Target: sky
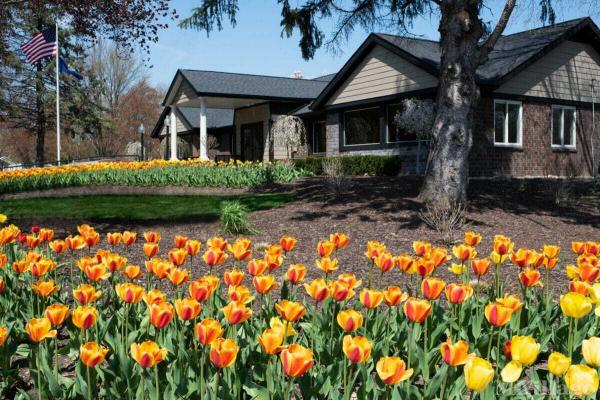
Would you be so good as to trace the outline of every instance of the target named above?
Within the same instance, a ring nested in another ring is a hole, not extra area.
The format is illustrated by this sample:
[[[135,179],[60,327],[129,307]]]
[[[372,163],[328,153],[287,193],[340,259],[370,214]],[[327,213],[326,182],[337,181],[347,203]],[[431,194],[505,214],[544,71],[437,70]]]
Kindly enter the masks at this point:
[[[206,33],[193,30],[185,30],[177,27],[177,21],[169,21],[169,28],[159,32],[159,41],[150,46],[150,67],[147,72],[151,82],[162,88],[167,88],[179,68],[207,70],[279,76],[289,76],[296,71],[300,71],[305,78],[314,78],[325,74],[337,72],[370,33],[358,28],[342,45],[340,51],[334,52],[324,48],[317,51],[314,59],[307,61],[303,60],[298,45],[299,36],[296,34],[289,38],[281,36],[280,19],[280,7],[275,0],[240,0],[240,7],[235,28],[225,23],[222,31],[215,30],[207,37]],[[517,7],[505,32],[511,33],[540,26],[538,15],[528,9]],[[438,23],[436,16],[429,16],[416,20],[410,33],[418,37],[437,40],[439,36],[437,29]],[[501,12],[504,0],[490,0],[482,15],[485,22],[495,23]],[[557,22],[589,15],[590,11],[586,5],[557,11]],[[200,0],[173,0],[172,5],[182,17],[189,16],[194,5],[200,4]],[[335,21],[323,20],[320,25],[326,34],[333,32]]]

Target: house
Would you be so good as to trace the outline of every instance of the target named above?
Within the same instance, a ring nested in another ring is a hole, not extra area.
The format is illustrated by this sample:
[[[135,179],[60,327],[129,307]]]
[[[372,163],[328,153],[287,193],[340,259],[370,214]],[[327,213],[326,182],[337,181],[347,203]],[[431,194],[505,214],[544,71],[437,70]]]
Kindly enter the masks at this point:
[[[164,139],[166,156],[177,158],[177,148],[167,144],[169,138],[178,135],[191,144],[192,156],[207,157],[207,136],[209,129],[219,128],[209,123],[210,114],[218,109],[232,109],[233,115],[228,133],[229,148],[221,150],[233,157],[248,160],[270,160],[286,157],[285,152],[275,147],[270,132],[271,124],[281,115],[292,114],[302,117],[308,130],[309,153],[315,155],[388,154],[401,156],[407,173],[416,168],[415,158],[419,144],[415,137],[398,130],[392,120],[405,98],[435,99],[440,58],[439,45],[434,41],[383,34],[371,34],[350,58],[338,73],[311,80],[187,70],[178,71],[164,99],[165,112],[173,116],[167,128],[162,115],[152,135]],[[473,146],[469,159],[471,177],[511,176],[515,177],[590,176],[597,167],[599,116],[595,106],[600,77],[600,31],[590,18],[582,18],[501,37],[486,63],[477,70],[477,79],[481,89],[481,99],[476,111]],[[192,108],[186,125],[181,109]]]

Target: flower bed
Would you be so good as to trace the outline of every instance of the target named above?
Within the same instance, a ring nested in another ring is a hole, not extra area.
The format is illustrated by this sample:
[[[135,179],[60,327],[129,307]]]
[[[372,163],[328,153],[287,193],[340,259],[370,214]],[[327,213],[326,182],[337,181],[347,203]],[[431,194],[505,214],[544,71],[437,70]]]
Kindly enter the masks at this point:
[[[337,261],[338,254],[354,244],[341,232],[316,243],[315,267],[294,263],[296,240],[288,235],[266,248],[254,248],[251,241],[241,237],[230,243],[217,235],[205,243],[180,235],[167,244],[157,232],[112,232],[103,237],[91,227],[83,224],[74,235],[58,240],[51,230],[37,228],[26,234],[13,225],[0,229],[0,375],[0,391],[13,398],[19,358],[24,356],[36,391],[46,398],[194,398],[229,399],[251,398],[358,399],[381,398],[464,398],[475,394],[482,398],[581,397],[596,395],[600,362],[600,340],[597,336],[600,296],[599,242],[573,242],[572,255],[548,244],[539,251],[516,247],[509,237],[494,236],[492,253],[486,256],[476,253],[482,238],[473,232],[466,233],[464,243],[447,249],[416,240],[411,249],[396,249],[396,256],[381,242],[366,243],[364,278],[345,273]],[[562,267],[571,280],[567,292],[554,300],[546,271]],[[376,277],[399,268],[405,278],[395,286],[381,287]],[[505,293],[501,268],[520,282],[521,293]],[[130,265],[126,258],[137,248],[147,257],[144,266]],[[449,268],[457,277],[450,283],[435,277],[439,268]],[[75,366],[75,376],[64,374],[57,366],[66,362]],[[309,280],[310,269],[322,276]],[[561,263],[558,258],[573,259],[573,264]]]
[[[14,170],[0,171],[0,193],[9,193],[79,186],[107,185],[144,186],[165,186],[170,185],[204,187],[225,187],[236,188],[257,186],[277,182],[288,182],[307,173],[286,163],[256,163],[242,162],[218,163],[195,159],[179,161],[156,160],[140,162],[104,162]]]

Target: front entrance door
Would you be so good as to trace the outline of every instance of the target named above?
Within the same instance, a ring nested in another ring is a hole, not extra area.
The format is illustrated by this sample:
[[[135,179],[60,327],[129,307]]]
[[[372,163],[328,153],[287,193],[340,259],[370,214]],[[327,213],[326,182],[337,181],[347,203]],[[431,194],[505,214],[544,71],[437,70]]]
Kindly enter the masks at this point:
[[[264,147],[263,126],[263,122],[257,122],[259,123],[245,124],[241,126],[242,152],[242,159],[245,161],[263,161]]]

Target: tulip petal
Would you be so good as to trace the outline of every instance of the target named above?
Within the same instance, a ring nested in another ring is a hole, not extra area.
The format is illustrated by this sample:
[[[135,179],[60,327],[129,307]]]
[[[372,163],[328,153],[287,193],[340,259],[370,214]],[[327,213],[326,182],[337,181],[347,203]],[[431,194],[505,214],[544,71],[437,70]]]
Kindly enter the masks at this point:
[[[501,372],[502,381],[506,383],[511,383],[515,382],[520,378],[523,368],[522,364],[517,361],[511,361],[505,366]]]

